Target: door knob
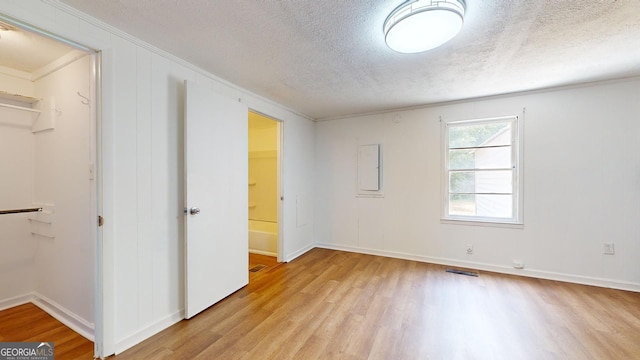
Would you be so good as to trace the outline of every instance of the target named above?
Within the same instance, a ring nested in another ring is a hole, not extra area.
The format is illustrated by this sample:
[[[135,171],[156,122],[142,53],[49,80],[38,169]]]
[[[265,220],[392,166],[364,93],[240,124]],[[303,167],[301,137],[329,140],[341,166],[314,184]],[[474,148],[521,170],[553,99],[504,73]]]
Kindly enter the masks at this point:
[[[200,213],[200,209],[196,207],[192,207],[191,209],[190,207],[189,213],[192,215],[196,215]]]

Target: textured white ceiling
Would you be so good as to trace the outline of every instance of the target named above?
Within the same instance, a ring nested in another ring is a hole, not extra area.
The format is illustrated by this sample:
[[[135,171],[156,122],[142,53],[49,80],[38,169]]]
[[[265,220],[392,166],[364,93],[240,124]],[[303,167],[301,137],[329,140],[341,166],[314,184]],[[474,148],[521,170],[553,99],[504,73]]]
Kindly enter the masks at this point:
[[[450,42],[432,51],[419,54],[398,54],[385,47],[382,28],[385,17],[404,0],[236,0],[230,1],[190,0],[61,0],[68,4],[236,84],[316,119],[401,108],[425,104],[635,75],[640,75],[640,0],[467,0],[467,14],[462,32]]]

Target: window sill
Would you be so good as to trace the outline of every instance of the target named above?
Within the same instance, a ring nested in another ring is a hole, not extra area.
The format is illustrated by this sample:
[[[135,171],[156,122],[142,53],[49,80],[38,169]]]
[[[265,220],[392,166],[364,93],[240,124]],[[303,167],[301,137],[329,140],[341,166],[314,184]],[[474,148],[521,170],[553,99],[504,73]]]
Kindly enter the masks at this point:
[[[520,229],[524,229],[524,223],[505,222],[482,220],[457,219],[441,218],[440,223],[443,224],[456,225],[473,226],[496,227],[505,228]]]

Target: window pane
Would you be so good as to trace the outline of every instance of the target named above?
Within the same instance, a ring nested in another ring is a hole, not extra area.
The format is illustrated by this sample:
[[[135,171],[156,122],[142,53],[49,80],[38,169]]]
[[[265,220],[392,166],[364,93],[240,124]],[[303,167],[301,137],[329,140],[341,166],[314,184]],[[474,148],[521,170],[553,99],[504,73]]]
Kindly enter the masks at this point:
[[[450,187],[449,191],[452,193],[475,193],[475,178],[476,172],[450,172],[450,179],[449,183]]]
[[[450,195],[449,208],[449,215],[466,216],[475,216],[476,212],[475,195]]]
[[[482,148],[470,150],[449,150],[449,168],[453,170],[470,169],[507,168],[511,168],[512,164],[511,155],[511,146],[505,147],[491,148]]]
[[[512,204],[513,199],[511,195],[476,195],[476,215],[482,217],[511,218],[513,217]]]
[[[488,193],[511,194],[513,189],[512,178],[512,170],[498,171],[450,171],[449,190],[450,193]]]
[[[513,218],[512,195],[450,195],[449,204],[449,215],[460,216],[471,216],[495,218],[503,218],[508,219]]]
[[[511,121],[495,122],[482,124],[468,125],[451,125],[448,130],[449,134],[449,148],[460,148],[486,146],[507,145],[511,145]]]
[[[449,150],[449,169],[455,170],[464,169],[475,169],[475,150]]]
[[[475,173],[475,193],[492,193],[511,194],[513,189],[512,184],[512,172],[510,169],[505,171],[479,171]]]

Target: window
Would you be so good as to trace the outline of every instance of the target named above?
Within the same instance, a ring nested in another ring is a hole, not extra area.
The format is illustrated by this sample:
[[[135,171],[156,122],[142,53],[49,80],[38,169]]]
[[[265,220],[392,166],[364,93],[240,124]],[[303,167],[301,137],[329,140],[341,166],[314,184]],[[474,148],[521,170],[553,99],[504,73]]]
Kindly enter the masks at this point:
[[[444,216],[444,220],[464,220],[468,221],[521,224],[519,173],[519,145],[518,116],[498,118],[450,122],[444,124]]]

